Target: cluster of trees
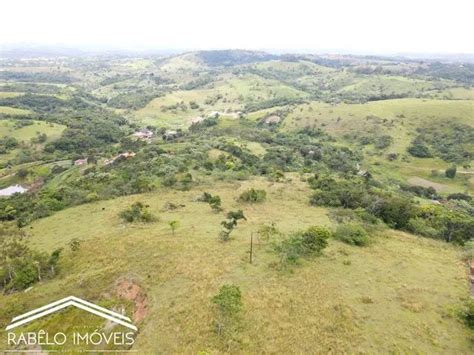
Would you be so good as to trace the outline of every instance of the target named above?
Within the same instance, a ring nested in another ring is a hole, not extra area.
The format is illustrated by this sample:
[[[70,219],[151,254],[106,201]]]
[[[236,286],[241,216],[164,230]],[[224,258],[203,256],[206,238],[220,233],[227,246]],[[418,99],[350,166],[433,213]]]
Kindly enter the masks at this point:
[[[26,289],[35,283],[42,280],[54,277],[57,273],[57,266],[61,253],[61,249],[56,249],[50,254],[43,252],[39,252],[31,249],[25,241],[25,236],[23,232],[6,224],[2,224],[0,231],[0,250],[3,250],[0,254],[0,288],[7,292]]]
[[[468,203],[462,204],[439,205],[427,207],[420,206],[409,197],[400,192],[387,192],[379,188],[376,182],[364,180],[360,178],[337,178],[329,176],[320,176],[316,175],[309,180],[310,186],[315,190],[310,199],[311,204],[316,205],[354,209],[363,209],[392,228],[406,230],[421,235],[462,244],[474,237],[474,216],[472,209]],[[414,188],[411,192],[426,194],[432,193],[432,191],[418,188]]]
[[[364,145],[373,144],[375,148],[382,150],[387,148],[393,143],[393,139],[391,136],[387,135],[363,135],[359,137],[358,136],[358,140],[361,145]]]
[[[48,216],[57,211],[67,207],[93,201],[149,191],[160,185],[180,189],[189,189],[194,182],[193,171],[211,175],[243,179],[251,175],[262,175],[277,180],[284,171],[334,170],[344,172],[355,172],[357,162],[361,159],[360,154],[347,148],[334,145],[331,138],[319,130],[304,129],[294,134],[273,132],[264,128],[255,129],[256,125],[249,124],[235,129],[227,134],[260,142],[267,148],[264,156],[260,159],[244,146],[220,138],[221,133],[217,126],[209,127],[198,133],[191,132],[183,136],[181,146],[165,149],[158,143],[146,144],[142,142],[123,138],[126,131],[114,117],[108,120],[98,112],[95,118],[78,117],[76,122],[68,121],[68,127],[60,139],[46,144],[42,153],[24,151],[21,155],[23,163],[38,158],[35,154],[42,154],[42,160],[51,160],[69,158],[87,157],[89,164],[87,168],[72,174],[63,174],[53,189],[48,189],[48,182],[65,170],[60,168],[50,169],[49,175],[44,176],[45,185],[39,192],[17,196],[0,200],[0,220],[16,220],[21,227],[34,219]],[[96,164],[100,157],[110,157],[125,151],[132,151],[137,153],[132,159],[119,159],[105,166]],[[208,152],[212,147],[226,152],[216,160],[210,160]],[[256,191],[247,193],[246,199],[262,200],[262,193]],[[217,200],[211,202],[211,207],[220,210]]]
[[[19,143],[18,142],[14,137],[9,136],[5,136],[2,138],[0,138],[0,154],[4,154],[7,153],[17,147]]]
[[[107,103],[109,106],[121,109],[129,109],[136,110],[144,107],[152,100],[163,95],[163,93],[157,91],[142,89],[138,89],[132,92],[128,89],[126,93],[116,95],[108,100]]]
[[[467,125],[456,123],[441,123],[424,127],[418,129],[419,135],[416,137],[408,148],[408,152],[412,155],[418,157],[425,158],[434,156],[438,156],[444,160],[450,162],[463,162],[470,161],[474,156],[470,146],[474,140],[474,128]]]
[[[68,84],[73,82],[73,78],[65,74],[59,73],[52,73],[32,72],[28,72],[2,71],[0,74],[0,78],[7,81],[25,82],[27,83],[31,82],[56,83]]]

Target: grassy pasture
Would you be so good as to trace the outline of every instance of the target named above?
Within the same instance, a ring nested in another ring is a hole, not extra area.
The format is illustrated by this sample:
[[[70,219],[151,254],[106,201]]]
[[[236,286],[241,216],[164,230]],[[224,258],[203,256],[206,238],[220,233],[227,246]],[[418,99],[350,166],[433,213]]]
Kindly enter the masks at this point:
[[[306,104],[296,107],[290,115],[284,120],[284,129],[291,130],[308,126],[321,128],[336,136],[341,136],[351,133],[385,132],[394,138],[394,152],[404,152],[412,137],[416,133],[415,129],[424,124],[439,120],[450,120],[474,126],[473,116],[474,102],[469,100],[459,100],[455,101],[443,100],[415,99],[397,99],[392,100],[376,101],[363,104],[340,104],[334,105],[317,102]]]
[[[0,114],[15,115],[28,115],[32,113],[32,111],[31,110],[16,108],[5,106],[0,106]]]
[[[14,92],[0,92],[0,99],[5,98],[11,98],[19,96],[23,94],[24,93]]]
[[[472,88],[457,87],[455,88],[450,88],[445,90],[437,91],[433,94],[436,98],[444,99],[457,100],[474,100],[474,89]]]
[[[374,95],[377,94],[396,95],[405,94],[409,94],[413,95],[418,92],[431,90],[435,87],[435,83],[424,80],[415,79],[398,76],[386,76],[378,75],[380,76],[371,75],[369,76],[364,76],[357,78],[356,82],[341,89],[341,92],[361,92]]]
[[[15,128],[14,121],[8,120],[2,120],[0,123],[0,136],[10,136],[15,138],[19,141],[28,141],[39,133],[41,134],[44,133],[48,136],[48,141],[54,140],[58,138],[66,127],[62,125],[40,121],[33,121],[34,123],[30,125],[19,128]]]
[[[307,94],[273,80],[266,80],[254,75],[247,75],[243,77],[220,78],[213,88],[203,89],[199,89],[188,91],[177,91],[155,99],[150,102],[146,107],[135,112],[134,115],[135,119],[144,124],[158,126],[179,127],[184,128],[190,125],[191,118],[217,111],[222,113],[239,111],[243,109],[246,103],[250,103],[255,101],[279,98],[299,98],[307,97]],[[184,112],[182,109],[162,111],[163,107],[180,103],[183,102],[189,107]],[[192,101],[199,105],[199,109],[191,109],[188,104]]]
[[[47,142],[52,141],[60,137],[61,134],[66,127],[62,125],[44,122],[42,121],[34,121],[33,125],[26,126],[19,128],[15,128],[13,120],[0,120],[0,137],[9,136],[15,138],[19,142],[29,142],[30,139],[37,136],[38,131],[40,134],[45,133],[47,136]],[[0,154],[0,163],[4,163],[13,158],[18,153],[19,149],[14,149],[5,154]]]

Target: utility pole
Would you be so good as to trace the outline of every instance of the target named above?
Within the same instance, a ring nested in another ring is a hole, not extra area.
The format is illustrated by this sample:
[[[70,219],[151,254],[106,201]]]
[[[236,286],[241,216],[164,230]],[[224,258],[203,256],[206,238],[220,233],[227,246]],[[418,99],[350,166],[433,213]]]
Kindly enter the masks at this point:
[[[250,248],[250,260],[249,258],[250,264],[252,264],[253,258],[253,232],[251,233]]]

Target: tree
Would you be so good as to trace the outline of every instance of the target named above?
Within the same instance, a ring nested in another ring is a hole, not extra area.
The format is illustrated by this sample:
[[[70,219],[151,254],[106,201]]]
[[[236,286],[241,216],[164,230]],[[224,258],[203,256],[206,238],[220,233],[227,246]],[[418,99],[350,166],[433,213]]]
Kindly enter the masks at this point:
[[[227,220],[220,222],[223,227],[223,228],[220,233],[219,236],[222,241],[227,241],[230,239],[230,235],[231,233],[237,225],[238,220],[242,219],[246,220],[246,217],[244,215],[242,210],[237,210],[239,211],[231,211],[227,213]]]
[[[169,225],[172,231],[173,236],[175,235],[175,231],[179,226],[179,221],[175,220],[173,220],[169,222]]]
[[[209,204],[212,210],[216,212],[220,212],[222,210],[221,205],[221,199],[219,196],[215,195],[211,197],[209,201]]]
[[[455,165],[453,165],[445,170],[445,176],[452,179],[455,178],[457,171],[457,169]]]
[[[19,178],[23,178],[22,179],[27,177],[29,173],[29,171],[28,170],[24,168],[20,168],[17,172],[16,174]]]

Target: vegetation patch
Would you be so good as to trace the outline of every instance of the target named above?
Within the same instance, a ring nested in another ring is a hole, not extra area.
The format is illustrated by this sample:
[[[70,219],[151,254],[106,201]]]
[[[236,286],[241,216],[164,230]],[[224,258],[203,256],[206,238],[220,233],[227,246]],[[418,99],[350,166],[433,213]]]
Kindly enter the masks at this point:
[[[141,202],[137,202],[133,204],[132,203],[131,207],[119,213],[119,215],[124,221],[129,222],[140,222],[149,223],[154,222],[159,219],[151,213],[146,205]]]
[[[266,199],[267,194],[265,190],[263,190],[251,188],[251,189],[245,191],[239,196],[239,200],[243,202],[252,203],[260,203],[265,201]]]

